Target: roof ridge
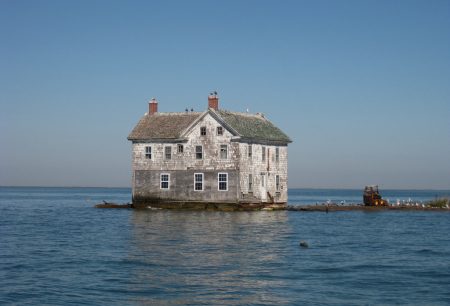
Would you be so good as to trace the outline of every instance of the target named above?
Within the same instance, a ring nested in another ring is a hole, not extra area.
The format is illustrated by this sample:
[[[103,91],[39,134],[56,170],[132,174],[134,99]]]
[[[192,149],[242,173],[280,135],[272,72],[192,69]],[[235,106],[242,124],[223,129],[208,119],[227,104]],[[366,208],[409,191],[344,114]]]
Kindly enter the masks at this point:
[[[263,113],[258,112],[256,113],[241,112],[225,110],[223,109],[218,110],[227,113],[239,115],[251,117],[256,117],[262,119],[268,120]]]
[[[204,112],[159,112],[155,113],[151,116],[158,115],[165,115],[163,116],[172,115],[199,115],[203,113]]]

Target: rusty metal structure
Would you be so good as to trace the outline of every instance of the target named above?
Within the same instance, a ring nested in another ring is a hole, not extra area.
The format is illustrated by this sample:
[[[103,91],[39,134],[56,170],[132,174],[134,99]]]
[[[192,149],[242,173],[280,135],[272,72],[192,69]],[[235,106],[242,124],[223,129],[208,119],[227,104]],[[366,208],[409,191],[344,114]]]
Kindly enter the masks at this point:
[[[365,186],[363,197],[363,199],[365,206],[387,206],[389,205],[387,201],[383,199],[382,198],[379,192],[378,186],[376,185],[372,185],[370,186]]]

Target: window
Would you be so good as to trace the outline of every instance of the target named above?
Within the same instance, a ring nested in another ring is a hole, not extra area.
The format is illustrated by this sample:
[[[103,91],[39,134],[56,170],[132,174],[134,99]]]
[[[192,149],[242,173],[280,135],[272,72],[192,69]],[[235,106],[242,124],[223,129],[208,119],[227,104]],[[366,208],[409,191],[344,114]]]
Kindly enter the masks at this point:
[[[252,190],[253,184],[253,179],[252,174],[249,174],[248,179],[248,190],[250,193],[253,189]]]
[[[178,144],[177,147],[177,152],[179,153],[183,153],[184,152],[184,148],[182,144]]]
[[[203,153],[202,146],[196,146],[195,149],[196,159],[203,159]]]
[[[228,174],[226,173],[219,173],[218,176],[218,190],[221,191],[227,191],[228,181]]]
[[[275,157],[276,162],[279,162],[279,147],[277,147],[276,146]]]
[[[264,162],[265,161],[266,151],[266,147],[264,146],[262,146],[262,161]]]
[[[222,126],[218,126],[217,129],[217,135],[223,135],[223,127]]]
[[[202,173],[195,173],[194,176],[194,190],[198,191],[202,191],[203,190],[203,186],[204,174]]]
[[[169,176],[171,175],[167,174],[161,174],[160,177],[160,188],[163,189],[169,189]]]
[[[146,146],[145,149],[145,158],[147,159],[151,159],[152,157],[152,147],[150,146]]]
[[[206,127],[200,127],[200,134],[201,136],[205,136],[206,134]]]
[[[227,145],[220,145],[220,158],[223,159],[227,159],[227,154],[228,148],[227,150]]]
[[[280,176],[278,175],[276,175],[276,191],[279,191],[280,189]]]
[[[248,145],[248,158],[252,158],[252,145]]]
[[[261,186],[264,187],[265,183],[265,175],[263,174],[261,174]]]
[[[165,158],[166,160],[170,160],[171,158],[171,148],[170,146],[166,146],[165,149]]]

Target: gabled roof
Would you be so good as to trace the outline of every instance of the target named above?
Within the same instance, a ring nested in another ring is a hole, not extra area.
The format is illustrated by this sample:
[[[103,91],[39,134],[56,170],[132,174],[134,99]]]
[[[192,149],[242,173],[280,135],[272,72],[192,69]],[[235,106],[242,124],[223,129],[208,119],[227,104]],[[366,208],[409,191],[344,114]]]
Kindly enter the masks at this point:
[[[224,121],[236,131],[237,131],[242,139],[250,141],[269,141],[289,143],[293,141],[288,136],[261,114],[252,114],[248,113],[232,112],[224,110],[218,110],[217,112]]]
[[[128,137],[129,140],[153,141],[162,140],[182,140],[192,127],[205,116],[209,114],[225,127],[234,135],[247,142],[265,142],[288,143],[292,142],[288,136],[262,115],[258,114],[253,114],[209,109],[202,113],[198,112],[180,113],[156,113],[152,115],[145,115],[138,123]]]
[[[144,115],[128,136],[128,140],[175,140],[180,138],[181,133],[197,119],[202,113],[198,112],[188,112],[184,113],[156,113],[152,115]]]

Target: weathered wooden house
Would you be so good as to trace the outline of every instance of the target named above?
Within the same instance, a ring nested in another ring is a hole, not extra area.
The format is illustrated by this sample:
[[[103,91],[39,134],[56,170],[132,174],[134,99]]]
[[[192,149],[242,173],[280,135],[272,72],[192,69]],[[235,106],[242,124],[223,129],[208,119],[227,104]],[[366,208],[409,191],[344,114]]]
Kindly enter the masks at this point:
[[[284,207],[287,202],[287,176],[288,154],[287,145],[291,142],[290,138],[260,113],[255,114],[225,111],[219,108],[219,97],[212,93],[208,98],[208,108],[202,112],[188,111],[176,113],[158,112],[158,102],[153,98],[149,103],[149,112],[143,116],[129,135],[128,140],[132,141],[132,197],[133,205],[172,208],[248,209],[270,207]]]

